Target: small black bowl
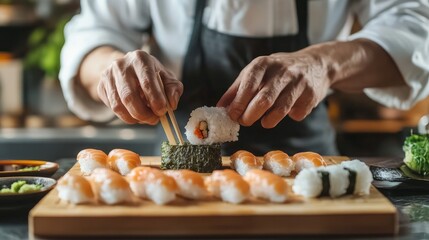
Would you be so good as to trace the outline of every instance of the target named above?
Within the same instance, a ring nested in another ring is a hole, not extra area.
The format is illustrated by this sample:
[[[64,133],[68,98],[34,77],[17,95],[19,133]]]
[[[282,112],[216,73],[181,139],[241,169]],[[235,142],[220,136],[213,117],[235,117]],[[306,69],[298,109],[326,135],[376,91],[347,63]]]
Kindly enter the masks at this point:
[[[4,177],[0,178],[0,189],[4,187],[10,188],[13,182],[24,180],[28,184],[39,184],[44,185],[40,191],[28,193],[14,193],[0,194],[0,208],[11,208],[23,205],[33,205],[45,196],[48,192],[54,188],[56,184],[56,180],[51,178],[42,177],[22,176],[18,176],[14,177]]]

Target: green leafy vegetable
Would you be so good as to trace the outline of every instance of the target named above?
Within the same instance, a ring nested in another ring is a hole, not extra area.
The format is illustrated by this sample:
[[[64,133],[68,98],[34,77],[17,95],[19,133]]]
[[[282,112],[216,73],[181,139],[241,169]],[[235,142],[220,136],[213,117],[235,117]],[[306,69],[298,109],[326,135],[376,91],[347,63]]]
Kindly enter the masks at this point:
[[[427,176],[429,175],[429,135],[421,135],[413,134],[406,138],[403,147],[405,154],[404,162],[407,166],[409,168],[420,175]]]

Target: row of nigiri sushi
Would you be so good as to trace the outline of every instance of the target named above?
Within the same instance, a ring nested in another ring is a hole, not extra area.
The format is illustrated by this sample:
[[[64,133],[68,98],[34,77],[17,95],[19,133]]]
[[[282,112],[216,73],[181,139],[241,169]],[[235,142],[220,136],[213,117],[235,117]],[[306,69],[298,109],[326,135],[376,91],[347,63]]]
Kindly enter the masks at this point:
[[[110,169],[100,168],[94,170],[88,179],[79,175],[67,174],[59,181],[57,189],[60,198],[75,204],[87,202],[94,202],[99,201],[108,204],[113,204],[132,201],[132,193],[138,197],[151,200],[157,204],[165,204],[174,200],[177,195],[190,199],[202,200],[212,196],[219,198],[226,202],[235,203],[240,203],[252,196],[274,202],[286,202],[291,192],[291,188],[283,178],[268,171],[257,169],[249,169],[243,177],[233,170],[217,170],[204,179],[200,174],[189,170],[170,170],[162,171],[158,169],[147,167],[137,167],[124,177]],[[294,193],[306,197],[330,196],[335,197],[347,194],[368,195],[372,179],[372,175],[367,165],[359,160],[341,162],[343,163],[337,165],[325,166],[303,169],[296,177],[292,188]]]
[[[132,202],[132,194],[140,198],[148,199],[160,205],[173,201],[178,195],[188,199],[203,200],[213,196],[222,199],[223,201],[237,204],[243,202],[251,196],[264,199],[273,202],[283,202],[287,200],[291,188],[284,179],[267,171],[255,169],[248,171],[244,177],[232,170],[216,170],[209,176],[204,179],[199,173],[188,170],[169,170],[163,171],[155,168],[145,167],[137,167],[124,177],[110,169],[102,168],[98,168],[94,170],[88,178],[74,174],[67,174],[59,180],[57,188],[60,199],[76,204],[90,202],[102,202],[108,204],[115,204],[123,202]]]
[[[254,155],[250,152],[244,150],[240,150],[230,156],[231,164],[231,168],[235,169],[239,174],[244,176],[248,170],[253,169],[264,169],[269,171],[279,176],[285,177],[290,176],[293,171],[299,173],[303,169],[316,167],[327,166],[327,164],[324,160],[322,156],[316,153],[312,152],[303,152],[297,153],[291,157],[283,151],[277,150],[271,151],[265,154],[262,162]]]
[[[122,149],[114,149],[110,151],[108,155],[104,152],[100,150],[96,149],[92,149],[88,148],[90,149],[85,149],[79,152],[77,156],[77,160],[79,163],[82,174],[86,175],[90,175],[94,169],[99,168],[107,168],[119,173],[119,174],[124,175],[128,174],[133,169],[141,165],[140,155],[130,150]]]

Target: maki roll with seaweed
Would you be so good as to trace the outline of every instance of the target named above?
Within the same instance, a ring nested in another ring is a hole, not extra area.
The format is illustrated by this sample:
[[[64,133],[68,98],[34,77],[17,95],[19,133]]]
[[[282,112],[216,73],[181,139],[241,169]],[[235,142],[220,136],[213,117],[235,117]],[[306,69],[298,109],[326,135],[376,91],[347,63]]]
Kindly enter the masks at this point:
[[[203,106],[192,111],[189,121],[185,127],[186,131],[185,133],[189,142],[182,145],[174,145],[164,142],[161,147],[161,169],[187,169],[199,172],[210,172],[222,168],[221,147],[221,143],[239,140],[238,139],[239,124],[231,119],[224,108],[214,107],[209,107]]]
[[[180,145],[171,145],[167,142],[163,142],[161,148],[161,169],[187,169],[203,173],[210,173],[222,167],[221,147],[220,144],[206,145],[194,145],[187,143]]]
[[[326,167],[310,168],[303,169],[296,177],[293,187],[293,191],[297,194],[302,195],[305,197],[314,197],[329,196],[333,198],[348,194],[361,195],[368,195],[373,178],[368,166],[364,163],[358,160],[344,161],[339,165],[331,165]]]

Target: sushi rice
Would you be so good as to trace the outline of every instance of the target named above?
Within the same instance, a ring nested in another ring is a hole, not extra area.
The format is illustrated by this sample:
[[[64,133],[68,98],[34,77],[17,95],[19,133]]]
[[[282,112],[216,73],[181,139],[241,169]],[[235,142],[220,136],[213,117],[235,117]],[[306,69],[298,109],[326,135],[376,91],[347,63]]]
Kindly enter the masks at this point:
[[[185,127],[186,131],[185,133],[189,142],[196,145],[210,145],[210,144],[227,142],[236,141],[238,140],[238,134],[240,126],[237,122],[233,121],[228,115],[225,108],[215,107],[209,107],[205,106],[196,109],[192,111],[189,121]],[[195,133],[199,128],[201,122],[204,122],[204,125],[207,129],[207,136],[201,137],[203,136]]]
[[[368,195],[373,178],[368,166],[364,163],[358,160],[354,160],[350,161],[345,161],[338,165],[332,165],[325,167],[312,168],[304,169],[296,176],[293,187],[293,191],[297,194],[311,198],[321,196],[329,196],[333,198],[348,194],[363,195]]]

